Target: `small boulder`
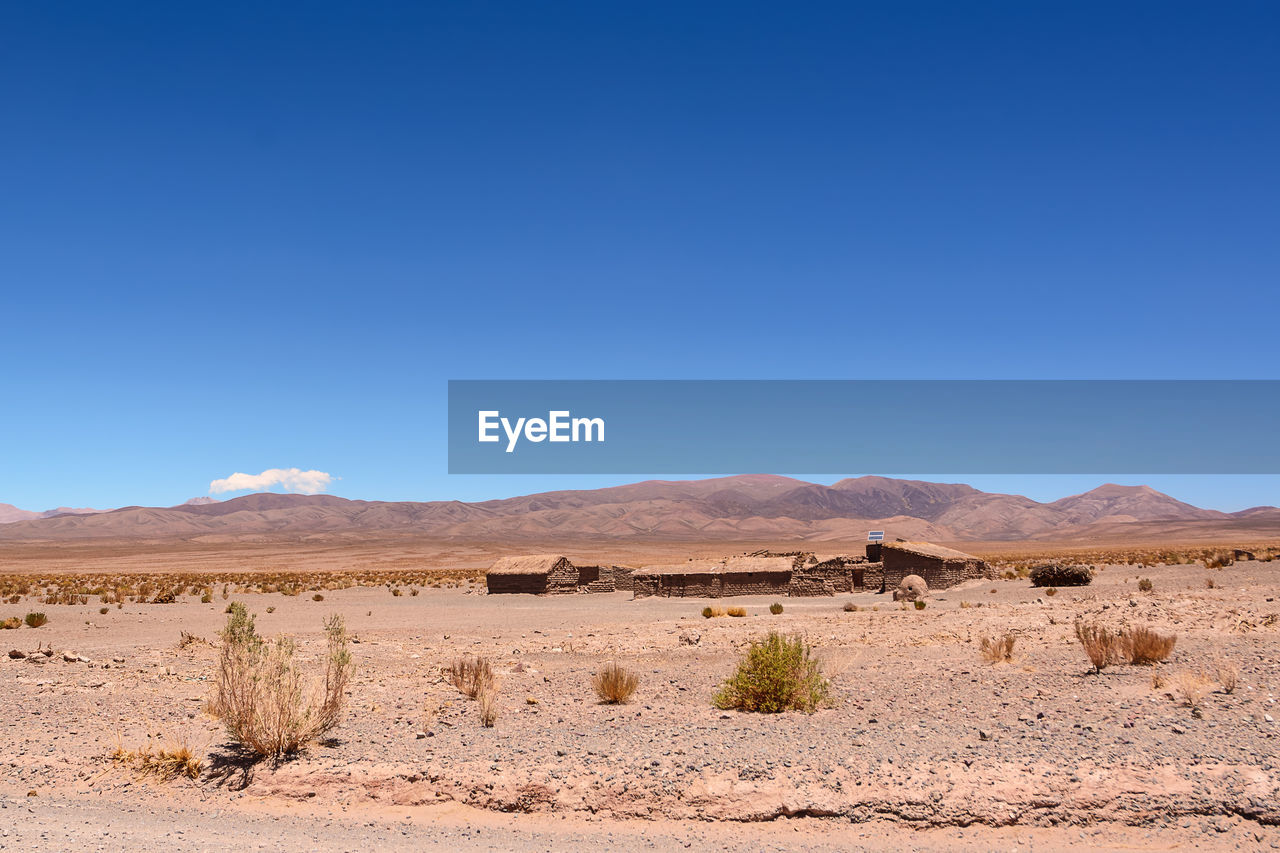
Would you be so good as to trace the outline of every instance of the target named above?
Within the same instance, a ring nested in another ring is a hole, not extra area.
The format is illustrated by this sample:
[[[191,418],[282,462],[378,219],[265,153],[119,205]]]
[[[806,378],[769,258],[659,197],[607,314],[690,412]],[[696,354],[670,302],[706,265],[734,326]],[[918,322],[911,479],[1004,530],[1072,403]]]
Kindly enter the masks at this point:
[[[688,631],[683,631],[679,636],[679,643],[682,645],[694,646],[699,644],[701,637],[699,632],[690,630]]]
[[[904,577],[893,594],[893,600],[900,601],[915,602],[923,599],[928,594],[928,588],[924,579],[917,575],[909,575]]]
[[[8,653],[9,658],[14,659],[22,659],[28,656],[23,651],[16,649],[11,649]]]

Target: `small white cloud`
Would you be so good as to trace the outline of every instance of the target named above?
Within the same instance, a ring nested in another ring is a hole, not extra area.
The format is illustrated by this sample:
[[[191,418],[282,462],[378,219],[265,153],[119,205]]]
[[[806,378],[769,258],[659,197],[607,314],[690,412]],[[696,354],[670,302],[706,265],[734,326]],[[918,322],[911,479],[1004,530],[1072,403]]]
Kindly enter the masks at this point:
[[[228,477],[212,481],[209,490],[212,494],[237,491],[262,491],[278,486],[289,492],[300,493],[309,495],[324,491],[335,478],[328,473],[317,470],[304,471],[298,468],[288,469],[268,469],[259,474],[234,473]]]

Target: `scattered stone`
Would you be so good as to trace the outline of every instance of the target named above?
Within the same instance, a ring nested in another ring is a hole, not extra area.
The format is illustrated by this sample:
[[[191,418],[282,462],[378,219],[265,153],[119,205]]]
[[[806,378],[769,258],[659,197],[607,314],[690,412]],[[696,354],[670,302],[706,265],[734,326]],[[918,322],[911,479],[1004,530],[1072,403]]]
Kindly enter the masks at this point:
[[[23,652],[17,649],[11,649],[8,654],[9,658],[14,659],[22,659],[27,657],[26,653]]]
[[[681,645],[693,646],[700,644],[701,636],[699,632],[692,630],[682,631],[678,638]]]

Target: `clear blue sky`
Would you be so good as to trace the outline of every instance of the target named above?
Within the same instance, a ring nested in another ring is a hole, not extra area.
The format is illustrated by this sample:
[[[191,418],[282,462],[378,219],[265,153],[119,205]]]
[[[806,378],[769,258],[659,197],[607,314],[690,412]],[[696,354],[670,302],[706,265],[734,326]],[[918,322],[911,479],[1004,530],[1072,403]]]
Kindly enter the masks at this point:
[[[337,495],[384,499],[485,498],[614,479],[448,477],[445,458],[445,380],[457,378],[1275,378],[1280,239],[1280,6],[1270,2],[646,3],[274,4],[248,3],[6,3],[0,10],[0,498],[20,506],[170,504],[206,492],[212,479],[288,466],[332,472]],[[1280,501],[1280,478],[1152,478],[1181,498],[1226,509]],[[1053,498],[1107,479],[985,478],[980,486]],[[1189,402],[1171,417],[1223,417]]]

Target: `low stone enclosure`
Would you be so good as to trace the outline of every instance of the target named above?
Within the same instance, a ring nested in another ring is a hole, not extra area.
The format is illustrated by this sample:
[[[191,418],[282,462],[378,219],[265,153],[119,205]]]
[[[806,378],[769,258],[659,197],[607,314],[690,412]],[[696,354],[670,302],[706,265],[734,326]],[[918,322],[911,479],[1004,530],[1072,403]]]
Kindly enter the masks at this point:
[[[967,580],[994,577],[987,564],[977,557],[930,543],[896,542],[868,544],[865,555],[763,551],[715,560],[692,560],[679,564],[647,566],[639,569],[609,565],[576,565],[563,555],[534,555],[500,558],[489,570],[486,577],[488,593],[557,594],[632,591],[634,599],[653,596],[717,598],[736,595],[827,596],[856,592],[880,592],[895,588],[905,575],[921,575],[931,590],[944,589]]]
[[[632,591],[631,567],[604,565],[575,565],[564,555],[528,555],[501,558],[486,572],[487,593],[563,594]]]

